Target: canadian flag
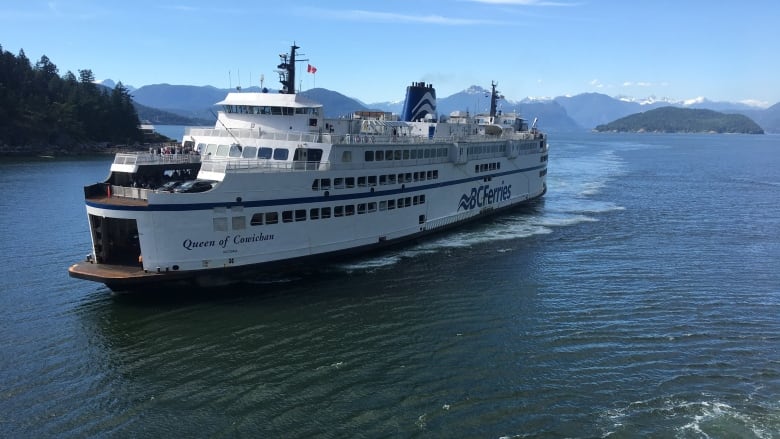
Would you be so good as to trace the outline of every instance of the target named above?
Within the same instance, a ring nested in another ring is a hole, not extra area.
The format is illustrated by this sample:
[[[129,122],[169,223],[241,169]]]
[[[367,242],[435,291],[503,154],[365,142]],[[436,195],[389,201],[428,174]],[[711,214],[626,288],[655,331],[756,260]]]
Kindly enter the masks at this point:
[[[307,71],[309,73],[316,74],[317,70],[318,69],[310,64],[308,64]]]

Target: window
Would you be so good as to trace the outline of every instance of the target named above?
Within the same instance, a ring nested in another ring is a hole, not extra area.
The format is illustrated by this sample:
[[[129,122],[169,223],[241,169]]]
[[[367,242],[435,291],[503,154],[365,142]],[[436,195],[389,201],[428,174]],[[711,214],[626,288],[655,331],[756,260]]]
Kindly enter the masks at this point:
[[[237,158],[241,157],[242,153],[242,149],[240,145],[236,144],[232,144],[234,145],[230,145],[229,156],[229,157],[233,158]]]
[[[318,208],[311,208],[309,212],[309,217],[311,220],[315,220],[319,219],[319,215],[320,209]]]
[[[257,213],[252,216],[250,223],[253,226],[258,226],[263,224],[263,220],[264,214],[262,213]]]
[[[376,155],[375,156],[377,161],[383,161],[384,159],[384,152],[380,150],[378,151],[376,151]]]
[[[345,184],[347,188],[354,188],[355,186],[355,178],[353,177],[346,177],[345,180]]]
[[[385,156],[386,160],[393,160],[393,151],[391,150],[386,150],[385,152]]]
[[[417,159],[418,157],[418,151],[415,149],[410,151],[410,158],[413,159]]]
[[[410,151],[408,150],[403,150],[403,158],[404,160],[408,160],[410,157]]]
[[[321,208],[321,217],[322,219],[326,219],[331,217],[331,208],[329,207],[325,207]]]
[[[379,178],[379,184],[382,185],[386,185],[387,183],[387,175],[380,175]]]
[[[366,150],[364,159],[367,163],[368,162],[374,161],[374,151],[370,150]]]
[[[352,161],[352,155],[350,150],[348,150],[342,152],[342,157],[341,161],[347,163]]]
[[[243,149],[242,154],[242,158],[248,159],[251,158],[255,158],[257,154],[257,147],[253,146],[245,146]]]
[[[232,229],[235,230],[240,230],[245,229],[246,225],[246,217],[244,216],[234,216],[236,217],[232,217]]]
[[[396,209],[395,208],[395,200],[393,199],[387,201],[387,209],[390,210]]]
[[[335,206],[334,209],[334,217],[342,217],[344,214],[344,206]]]
[[[387,210],[387,201],[383,201],[385,200],[379,202],[379,209],[380,211],[384,211]]]
[[[361,203],[357,205],[357,214],[365,214],[366,212],[366,203]]]
[[[370,202],[368,203],[367,204],[367,210],[370,214],[370,212],[375,212],[377,209],[377,203],[375,202]]]
[[[375,176],[369,176],[368,179],[368,186],[372,187],[377,185],[377,177]]]
[[[364,176],[360,176],[362,177],[358,177],[357,182],[358,187],[366,187],[367,183],[366,182],[366,177]]]
[[[289,210],[287,211],[283,211],[282,214],[282,220],[284,223],[288,223],[293,221],[293,211]]]
[[[295,211],[295,220],[296,222],[301,221],[305,221],[306,219],[306,210],[304,209],[298,209],[296,210]]]
[[[350,216],[355,214],[355,206],[353,205],[346,205],[345,208],[345,214],[346,216]]]
[[[219,157],[227,157],[229,150],[229,146],[227,145],[219,145],[217,149],[217,151],[216,155]]]
[[[326,178],[324,178],[320,180],[320,189],[325,190],[329,190],[331,186],[331,184],[330,179]]]
[[[288,159],[289,155],[289,150],[285,148],[275,148],[273,152],[273,159],[283,161]]]
[[[394,153],[394,160],[401,160],[402,156],[402,151],[400,150],[395,150]]]
[[[271,159],[273,153],[273,149],[272,148],[264,147],[260,147],[258,151],[258,158],[263,159]]]
[[[277,224],[278,222],[278,212],[269,212],[265,213],[265,224]]]
[[[219,217],[217,218],[213,218],[213,227],[214,231],[227,231],[227,218],[223,217]]]
[[[319,190],[320,179],[315,179],[312,184],[312,190],[315,191]]]
[[[344,179],[342,178],[334,178],[333,183],[334,181],[334,188],[337,189],[343,189],[344,187]]]
[[[396,176],[395,174],[391,174],[387,176],[388,178],[388,184],[395,184],[396,182]]]

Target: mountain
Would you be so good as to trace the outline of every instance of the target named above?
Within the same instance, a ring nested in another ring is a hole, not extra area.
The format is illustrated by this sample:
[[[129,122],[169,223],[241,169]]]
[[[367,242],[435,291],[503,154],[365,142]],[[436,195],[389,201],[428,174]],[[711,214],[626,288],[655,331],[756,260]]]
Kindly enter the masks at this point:
[[[499,100],[498,109],[505,113],[516,112],[532,123],[534,119],[538,119],[538,126],[545,131],[581,131],[585,129],[576,123],[573,119],[569,117],[565,109],[557,103],[552,101],[528,101],[516,102],[505,98]],[[472,114],[476,113],[488,113],[490,104],[490,91],[478,86],[472,86],[467,89],[446,97],[437,96],[437,112],[441,115],[448,115],[454,111],[467,111]],[[400,114],[404,103],[402,102],[371,103],[369,107]]]
[[[300,92],[300,94],[316,102],[323,104],[324,112],[325,117],[334,118],[350,115],[356,111],[368,110],[369,108],[357,100],[346,96],[340,93],[322,88],[315,88]]]
[[[224,99],[229,90],[208,86],[173,85],[167,84],[156,84],[140,87],[133,92],[133,97],[135,101],[143,105],[164,110],[184,117],[210,120],[212,124],[216,119],[213,113],[214,104]],[[253,87],[254,91],[259,91],[258,87]]]
[[[565,109],[568,115],[579,125],[587,129],[590,129],[598,125],[604,124],[624,116],[642,111],[642,105],[636,102],[632,102],[616,99],[606,95],[597,93],[585,93],[570,97],[557,97],[553,100]]]
[[[780,109],[777,105],[765,110],[739,103],[715,102],[700,98],[684,101],[650,98],[639,101],[624,97],[613,97],[598,93],[584,93],[573,96],[560,96],[553,99],[536,100],[526,99],[520,101],[504,98],[499,101],[499,108],[505,112],[517,112],[531,121],[538,117],[539,128],[549,131],[565,131],[588,130],[617,119],[633,114],[666,106],[707,109],[742,114],[757,122],[767,132],[780,133]],[[134,90],[132,96],[137,103],[198,121],[189,124],[213,123],[217,109],[213,104],[222,100],[231,89],[221,89],[210,86],[198,86],[158,84],[144,86]],[[300,93],[318,102],[323,103],[326,117],[341,117],[354,111],[370,109],[392,112],[398,114],[402,112],[403,100],[367,104],[338,92],[317,87]],[[487,112],[489,104],[489,91],[479,86],[472,86],[462,91],[446,97],[438,96],[437,104],[440,115],[447,115],[454,110]],[[260,92],[258,86],[243,90],[249,92]],[[114,82],[106,79],[106,86]]]
[[[667,106],[631,115],[606,124],[597,126],[595,131],[628,132],[696,133],[708,132],[721,133],[765,134],[760,126],[746,116],[738,114],[729,114],[703,109],[678,108]]]
[[[200,86],[157,84],[138,88],[132,95],[136,102],[148,107],[160,109],[183,117],[198,120],[201,125],[205,120],[209,125],[215,122],[215,114],[219,109],[214,104],[223,100],[228,93],[236,91],[231,89],[220,89],[210,86]],[[300,94],[323,104],[325,108],[325,116],[334,118],[367,108],[358,101],[336,92],[321,88],[317,88],[300,92]],[[261,92],[260,87],[252,87],[241,90],[245,92]],[[278,90],[266,90],[270,93],[276,93]]]
[[[212,125],[216,122],[212,119],[206,119],[186,117],[184,116],[156,108],[150,107],[134,102],[134,104],[139,120],[143,123],[147,123],[159,125],[176,125],[199,126]]]
[[[626,98],[616,98],[597,93],[585,93],[574,96],[558,97],[553,99],[565,108],[569,116],[581,126],[590,129],[629,115],[659,108],[671,106],[681,108],[714,110],[730,114],[741,114],[758,123],[765,132],[780,133],[780,103],[767,109],[761,109],[740,103],[721,102],[711,101],[704,98],[698,98],[686,101],[673,101],[666,99],[649,99],[641,101],[630,100]]]

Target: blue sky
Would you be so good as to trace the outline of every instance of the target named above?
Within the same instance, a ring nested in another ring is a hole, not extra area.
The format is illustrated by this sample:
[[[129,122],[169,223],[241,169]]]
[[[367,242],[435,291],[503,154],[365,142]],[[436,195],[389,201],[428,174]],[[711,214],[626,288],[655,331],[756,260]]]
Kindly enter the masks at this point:
[[[487,87],[493,79],[508,98],[547,97],[593,92],[616,96],[691,99],[702,96],[715,101],[758,102],[768,106],[780,102],[780,3],[773,1],[664,1],[534,0],[255,1],[235,0],[229,2],[209,1],[14,0],[0,2],[0,46],[15,54],[22,48],[33,63],[45,54],[58,66],[60,73],[90,68],[98,80],[108,78],[136,87],[159,83],[245,87],[258,84],[263,74],[266,86],[276,88],[278,56],[295,40],[306,58],[318,69],[316,76],[299,69],[303,88],[325,87],[369,103],[402,99],[407,85],[414,81],[433,82],[439,96],[447,96],[475,85]]]

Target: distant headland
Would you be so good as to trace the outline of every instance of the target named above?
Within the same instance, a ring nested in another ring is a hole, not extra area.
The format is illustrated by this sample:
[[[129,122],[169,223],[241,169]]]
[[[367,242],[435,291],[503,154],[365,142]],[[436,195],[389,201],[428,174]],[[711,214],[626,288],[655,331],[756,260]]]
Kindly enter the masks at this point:
[[[739,114],[728,114],[706,109],[690,109],[667,106],[627,116],[606,124],[598,125],[594,130],[600,132],[647,132],[670,133],[730,133],[753,134],[764,134],[764,130],[755,122],[746,116]]]

